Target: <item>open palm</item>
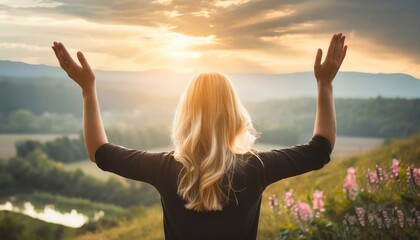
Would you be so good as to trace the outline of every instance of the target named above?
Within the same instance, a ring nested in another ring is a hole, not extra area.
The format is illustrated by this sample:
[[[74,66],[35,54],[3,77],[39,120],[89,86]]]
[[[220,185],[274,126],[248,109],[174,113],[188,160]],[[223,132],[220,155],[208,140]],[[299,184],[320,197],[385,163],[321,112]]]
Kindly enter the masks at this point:
[[[322,50],[319,48],[316,57],[314,66],[314,70],[315,76],[319,84],[320,83],[331,83],[339,69],[346,55],[347,50],[347,46],[345,44],[344,46],[345,36],[340,33],[338,34],[334,34],[331,40],[327,55],[323,63],[321,65],[322,54]]]
[[[54,42],[52,47],[61,67],[68,75],[72,79],[83,89],[86,89],[94,85],[95,76],[92,70],[84,56],[81,52],[77,52],[77,56],[81,66],[78,65],[72,58],[62,43]]]

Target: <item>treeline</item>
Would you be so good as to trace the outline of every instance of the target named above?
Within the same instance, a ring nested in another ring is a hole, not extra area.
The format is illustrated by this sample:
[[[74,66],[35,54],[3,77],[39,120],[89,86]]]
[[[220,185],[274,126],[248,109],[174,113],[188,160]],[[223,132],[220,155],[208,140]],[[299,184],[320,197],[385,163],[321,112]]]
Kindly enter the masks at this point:
[[[395,99],[378,97],[373,99],[335,99],[338,133],[341,136],[376,137],[384,138],[395,137],[406,137],[420,132],[420,99]],[[310,135],[313,129],[316,106],[316,98],[297,98],[295,99],[270,101],[246,104],[246,108],[250,111],[256,130],[261,133],[259,142],[273,144],[288,145],[297,144],[301,137]],[[170,125],[173,117],[167,105],[161,107],[151,108],[130,112],[110,112],[104,111],[104,120],[110,141],[129,147],[145,149],[170,145]],[[0,132],[15,133],[78,133],[81,128],[81,120],[73,115],[67,115],[55,113],[43,113],[39,115],[28,110],[19,109],[8,113],[0,112]]]
[[[378,97],[374,99],[336,99],[335,104],[337,121],[338,135],[345,136],[374,137],[386,138],[393,137],[406,137],[420,132],[420,99],[394,99]],[[262,140],[265,134],[271,135],[272,129],[282,129],[286,126],[291,129],[294,129],[298,135],[307,135],[312,133],[315,116],[316,104],[316,99],[310,98],[295,99],[271,101],[259,103],[248,104],[248,108],[258,131],[262,132]],[[274,142],[281,139],[280,135],[278,138],[272,138],[266,141]],[[278,134],[283,134],[288,132],[284,130]]]
[[[291,146],[297,144],[299,141],[300,136],[301,132],[301,129],[294,125],[288,125],[284,126],[269,127],[261,128],[263,127],[258,127],[259,133],[259,138],[257,139],[257,143],[280,145],[287,146]]]
[[[75,162],[88,159],[87,151],[86,150],[84,140],[82,135],[79,135],[79,138],[72,139],[66,136],[54,139],[54,140],[43,142],[36,140],[27,140],[16,143],[16,152],[18,157],[26,157],[35,150],[40,150],[43,152],[52,160],[65,163]],[[107,135],[110,142],[130,148],[146,150],[161,147],[167,147],[170,143],[169,128],[158,124],[156,125],[146,126],[142,128],[136,127],[131,128],[124,126],[115,126],[106,129]]]
[[[55,161],[66,163],[74,162],[82,160],[86,160],[88,158],[84,142],[82,136],[76,139],[71,139],[67,136],[59,138],[43,143],[36,140],[28,140],[16,143],[16,150],[17,156],[22,157],[27,157],[31,153],[36,150],[40,150],[44,152],[49,158]]]
[[[157,192],[149,185],[133,181],[129,181],[128,187],[120,181],[111,178],[105,182],[99,180],[85,174],[80,170],[70,171],[65,170],[61,164],[58,164],[51,160],[41,151],[33,151],[26,157],[16,157],[8,160],[0,162],[0,197],[6,197],[21,193],[30,193],[34,191],[39,191],[69,197],[73,197],[87,199],[96,202],[109,203],[124,207],[139,205],[150,205],[156,203],[158,200]]]
[[[6,116],[19,109],[26,109],[37,115],[47,112],[61,114],[71,114],[79,118],[82,116],[82,94],[79,86],[67,78],[61,79],[56,79],[46,82],[41,79],[34,78],[24,82],[2,76],[0,76],[0,113]],[[98,82],[98,97],[102,110],[107,111],[120,111],[131,112],[137,110],[141,110],[144,118],[168,117],[175,106],[177,102],[176,97],[163,94],[156,96],[156,93],[151,93],[146,90],[150,88],[140,88],[131,86],[119,87],[115,87],[115,84],[108,84],[105,82]]]
[[[347,136],[355,136],[378,137],[386,138],[397,137],[407,137],[420,132],[420,99],[390,99],[379,97],[378,98],[366,100],[362,99],[353,99],[349,100],[345,99],[339,99],[336,101],[337,121],[339,134]]]
[[[0,114],[0,133],[73,133],[77,132],[81,130],[81,121],[72,114],[59,114],[55,113],[45,112],[39,115],[33,114],[31,111],[23,109],[19,109],[6,114]]]

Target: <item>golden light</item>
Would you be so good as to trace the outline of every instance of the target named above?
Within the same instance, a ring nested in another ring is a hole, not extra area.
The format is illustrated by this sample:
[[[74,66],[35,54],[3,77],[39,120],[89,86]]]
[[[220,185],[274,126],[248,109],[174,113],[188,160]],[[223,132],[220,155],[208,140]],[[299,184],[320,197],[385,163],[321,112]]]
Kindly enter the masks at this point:
[[[196,50],[190,49],[195,46],[199,46],[211,44],[215,44],[215,36],[211,35],[204,37],[195,37],[173,32],[165,32],[154,38],[159,42],[161,42],[162,46],[163,54],[174,60],[178,62],[181,61],[181,62],[188,59],[195,59],[201,56],[203,54]]]

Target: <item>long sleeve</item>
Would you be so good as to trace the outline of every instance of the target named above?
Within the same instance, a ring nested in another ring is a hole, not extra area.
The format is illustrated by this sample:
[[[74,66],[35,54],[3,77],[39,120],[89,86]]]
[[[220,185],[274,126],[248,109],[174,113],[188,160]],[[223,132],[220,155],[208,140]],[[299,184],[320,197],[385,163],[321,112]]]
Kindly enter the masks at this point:
[[[332,150],[330,142],[324,137],[316,134],[307,144],[300,145],[289,148],[264,152],[259,152],[258,154],[263,164],[263,180],[264,188],[271,184],[282,179],[298,175],[321,168],[330,161],[330,155]]]

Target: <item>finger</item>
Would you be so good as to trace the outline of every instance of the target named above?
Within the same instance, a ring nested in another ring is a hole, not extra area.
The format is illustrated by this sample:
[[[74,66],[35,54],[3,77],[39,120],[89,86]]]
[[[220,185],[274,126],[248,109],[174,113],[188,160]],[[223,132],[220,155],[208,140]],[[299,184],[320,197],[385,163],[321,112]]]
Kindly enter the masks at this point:
[[[53,49],[55,50],[56,56],[60,63],[65,64],[66,60],[65,62],[62,52],[61,53],[60,48],[57,42],[54,42],[54,47]]]
[[[57,59],[58,59],[60,65],[62,69],[66,71],[67,66],[66,66],[65,62],[62,58],[61,54],[58,50],[56,46],[53,46],[52,49],[53,49]]]
[[[58,52],[57,51],[55,47],[56,46],[52,46],[52,48],[54,52],[57,59],[58,61],[59,59]]]
[[[59,50],[61,51],[63,58],[65,61],[65,62],[69,63],[69,66],[72,67],[76,67],[77,65],[77,64],[72,58],[65,47],[64,46],[61,42],[57,45],[59,46]]]
[[[52,48],[53,49],[57,59],[58,59],[59,62],[61,60],[61,56],[59,55],[61,55],[58,49],[57,43],[55,42],[54,41]]]
[[[329,48],[327,53],[326,60],[329,59],[331,59],[333,57],[334,51],[333,53],[336,44],[337,36],[338,35],[334,34],[331,40]]]
[[[343,49],[343,51],[340,57],[340,67],[346,55],[347,49],[348,48],[346,44]]]
[[[340,60],[341,58],[342,53],[343,51],[343,47],[345,39],[345,36],[340,36],[337,40],[336,44],[333,58],[336,59]]]
[[[91,69],[87,61],[82,52],[79,51],[77,54],[78,59],[82,67],[83,68],[91,70]]]
[[[314,69],[318,68],[320,66],[322,57],[322,49],[318,49],[316,56],[314,65]]]

